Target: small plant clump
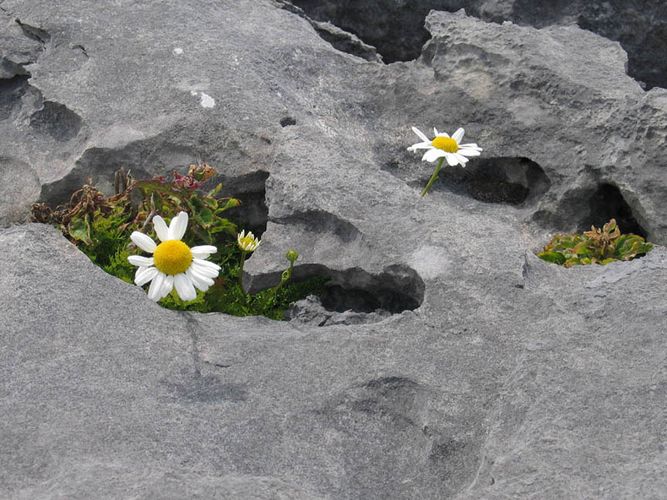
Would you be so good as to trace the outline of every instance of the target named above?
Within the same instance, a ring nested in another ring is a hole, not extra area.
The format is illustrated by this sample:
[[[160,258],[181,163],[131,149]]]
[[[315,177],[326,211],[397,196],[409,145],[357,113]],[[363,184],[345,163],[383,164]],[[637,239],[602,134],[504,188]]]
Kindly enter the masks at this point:
[[[198,291],[195,300],[184,302],[175,291],[158,301],[165,307],[176,310],[206,312],[222,312],[238,316],[262,315],[273,319],[282,320],[290,304],[311,294],[321,295],[326,278],[315,278],[299,283],[291,281],[294,264],[299,256],[295,250],[289,250],[285,256],[288,264],[279,282],[275,287],[252,294],[246,293],[241,284],[243,265],[249,249],[239,244],[239,236],[236,224],[224,216],[226,211],[242,203],[233,197],[220,197],[221,183],[206,192],[201,190],[216,174],[216,170],[207,164],[191,165],[186,176],[174,172],[169,180],[162,176],[147,180],[136,180],[122,169],[116,172],[114,180],[114,196],[104,196],[90,181],[73,194],[68,202],[53,209],[41,202],[32,206],[32,221],[55,225],[96,264],[108,273],[132,284],[137,270],[127,259],[141,251],[131,242],[130,235],[136,231],[155,237],[152,221],[157,214],[172,217],[183,211],[189,215],[189,226],[182,241],[190,247],[203,244],[217,246],[217,252],[208,259],[221,267],[219,276],[206,292]]]
[[[615,219],[612,219],[600,229],[592,226],[590,231],[586,231],[582,234],[561,234],[554,236],[550,242],[537,255],[543,260],[570,268],[576,265],[597,264],[604,265],[616,261],[627,261],[645,255],[654,247],[651,243],[646,242],[644,238],[635,234],[621,234]]]

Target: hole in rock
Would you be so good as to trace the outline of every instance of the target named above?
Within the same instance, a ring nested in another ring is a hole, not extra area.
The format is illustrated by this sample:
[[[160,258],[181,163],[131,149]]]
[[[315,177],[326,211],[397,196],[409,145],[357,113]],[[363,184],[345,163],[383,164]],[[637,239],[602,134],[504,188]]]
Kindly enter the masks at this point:
[[[22,96],[25,94],[29,86],[28,81],[30,77],[29,75],[19,75],[9,79],[0,79],[0,120],[5,120],[11,117],[14,112],[20,105]]]
[[[620,190],[617,186],[605,183],[600,185],[590,196],[588,200],[589,217],[585,220],[581,220],[579,229],[580,231],[589,230],[591,225],[600,227],[611,219],[615,218],[620,229],[624,233],[634,233],[646,238],[647,233],[634,216],[632,210],[624,198]]]
[[[266,230],[268,215],[268,208],[265,201],[266,195],[266,182],[269,176],[268,172],[258,171],[253,173],[236,177],[228,177],[222,176],[220,181],[224,185],[221,196],[233,196],[241,201],[241,206],[226,211],[227,217],[238,223],[239,227],[247,231],[251,231],[259,238]]]
[[[438,0],[419,2],[404,0],[381,0],[365,1],[343,0],[292,0],[293,4],[301,8],[310,17],[319,21],[329,22],[359,37],[362,41],[375,47],[386,63],[413,60],[420,55],[422,46],[431,37],[424,27],[424,19],[431,9],[440,10],[458,10],[462,5],[462,1]]]
[[[448,189],[455,192],[464,193],[480,201],[491,203],[505,203],[513,205],[519,205],[533,201],[545,193],[549,188],[551,184],[543,169],[535,162],[525,158],[515,157],[481,158],[470,161],[467,167],[445,167],[441,172],[437,189]]]
[[[405,266],[397,265],[389,266],[378,274],[372,274],[360,268],[352,268],[342,271],[335,271],[323,265],[310,264],[295,267],[293,279],[297,282],[319,277],[329,279],[317,299],[310,297],[294,303],[288,312],[288,319],[321,327],[337,324],[350,324],[371,323],[383,320],[391,315],[418,308],[423,301],[425,285],[419,275],[413,270]]]
[[[317,275],[330,277],[330,281],[321,299],[324,307],[332,311],[341,312],[351,310],[357,312],[371,313],[379,309],[393,313],[397,313],[418,308],[423,300],[425,285],[417,273],[408,267],[397,265],[387,267],[382,273],[376,275],[370,274],[359,268],[354,268],[339,272],[334,272],[330,270],[318,269]]]
[[[388,315],[418,308],[423,302],[425,285],[418,273],[408,266],[396,264],[390,265],[375,273],[371,273],[359,267],[334,269],[318,262],[337,261],[340,252],[358,256],[367,250],[364,241],[364,235],[352,223],[330,212],[314,210],[294,213],[288,216],[270,221],[277,226],[284,226],[289,238],[285,241],[293,241],[302,254],[312,254],[311,263],[300,264],[298,260],[294,269],[293,279],[297,282],[317,278],[323,278],[328,280],[319,295],[318,303],[302,304],[306,315],[350,312],[355,313],[381,315],[378,320]],[[280,280],[280,272],[248,275],[247,287],[253,292],[274,286]],[[349,318],[355,322],[371,322],[373,318]],[[276,239],[285,238],[277,234]],[[332,321],[345,319],[336,317]]]
[[[77,136],[82,127],[82,120],[78,115],[60,103],[45,101],[41,110],[34,112],[30,119],[30,126],[36,131],[46,134],[59,141],[67,141]]]
[[[280,125],[283,127],[292,126],[297,124],[297,123],[296,119],[290,116],[286,116],[280,120]]]
[[[591,224],[600,227],[613,218],[617,221],[618,226],[623,233],[634,233],[643,237],[647,237],[647,232],[635,217],[632,209],[623,196],[619,188],[611,183],[602,183],[596,187],[590,188],[577,188],[566,193],[560,201],[555,211],[542,210],[535,213],[534,218],[537,222],[547,227],[551,227],[559,231],[569,232],[573,231],[580,232],[590,230]]]

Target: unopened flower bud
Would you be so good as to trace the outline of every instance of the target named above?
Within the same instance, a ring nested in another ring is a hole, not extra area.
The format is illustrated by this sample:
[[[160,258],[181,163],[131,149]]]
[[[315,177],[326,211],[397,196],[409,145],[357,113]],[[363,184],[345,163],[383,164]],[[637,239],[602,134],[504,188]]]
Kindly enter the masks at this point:
[[[286,254],[286,257],[289,262],[293,264],[295,263],[299,256],[298,252],[294,249],[290,249]]]

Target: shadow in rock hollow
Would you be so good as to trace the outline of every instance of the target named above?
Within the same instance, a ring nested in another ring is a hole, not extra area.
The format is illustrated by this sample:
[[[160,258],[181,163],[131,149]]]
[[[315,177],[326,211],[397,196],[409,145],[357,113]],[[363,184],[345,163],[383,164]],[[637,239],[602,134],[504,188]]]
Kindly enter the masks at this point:
[[[638,214],[642,207],[637,206],[633,209],[623,195],[619,187],[610,183],[604,182],[597,185],[583,188],[576,188],[569,191],[560,199],[555,210],[540,210],[534,214],[534,219],[542,225],[560,231],[573,231],[582,232],[590,229],[592,225],[600,227],[613,218],[617,221],[620,230],[624,233],[634,233],[646,238],[649,234],[649,230],[639,221]]]
[[[477,200],[488,203],[503,203],[517,206],[533,203],[549,190],[551,183],[544,171],[537,163],[526,158],[516,157],[500,157],[496,158],[481,158],[470,161],[466,167],[446,167],[441,170],[439,182],[434,185],[434,190],[445,190],[469,196]]]

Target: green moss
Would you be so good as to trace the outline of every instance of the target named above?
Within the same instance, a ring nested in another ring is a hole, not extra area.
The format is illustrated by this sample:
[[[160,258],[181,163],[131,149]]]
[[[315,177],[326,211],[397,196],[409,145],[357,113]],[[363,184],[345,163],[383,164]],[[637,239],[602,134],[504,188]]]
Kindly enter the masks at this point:
[[[550,242],[536,255],[545,261],[568,267],[577,265],[596,264],[604,265],[616,261],[627,261],[644,255],[652,249],[653,245],[645,241],[643,237],[633,234],[621,234],[615,220],[613,219],[601,228],[592,227],[591,231],[587,231],[582,234],[561,234],[554,236]]]
[[[284,313],[291,303],[309,295],[322,293],[326,278],[316,278],[297,283],[291,282],[292,268],[298,254],[292,250],[286,255],[286,267],[277,286],[252,295],[245,292],[239,284],[242,253],[236,243],[237,225],[223,216],[227,210],[240,205],[239,199],[219,197],[221,183],[205,193],[201,189],[216,172],[210,167],[192,165],[187,175],[174,174],[170,181],[160,178],[139,181],[133,180],[121,170],[116,176],[117,195],[106,197],[93,186],[85,185],[73,194],[69,202],[53,210],[43,204],[33,205],[33,220],[55,225],[95,263],[108,273],[132,284],[136,268],[127,261],[128,256],[140,253],[131,243],[130,234],[134,231],[142,231],[157,240],[150,222],[155,213],[169,219],[182,210],[189,213],[188,231],[183,239],[189,246],[214,244],[219,250],[208,259],[221,266],[220,275],[206,293],[199,291],[196,300],[185,303],[174,292],[159,302],[164,307],[175,310],[205,312],[222,312],[238,316],[262,315],[277,320],[284,320]]]

